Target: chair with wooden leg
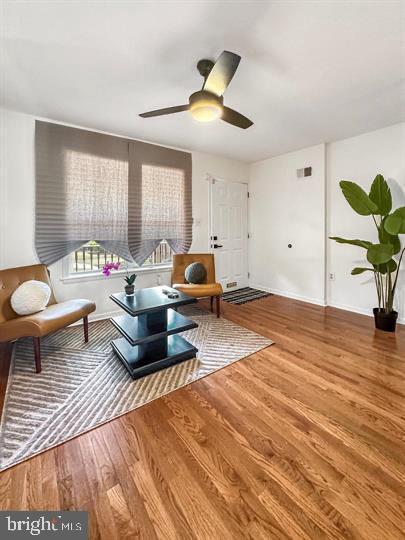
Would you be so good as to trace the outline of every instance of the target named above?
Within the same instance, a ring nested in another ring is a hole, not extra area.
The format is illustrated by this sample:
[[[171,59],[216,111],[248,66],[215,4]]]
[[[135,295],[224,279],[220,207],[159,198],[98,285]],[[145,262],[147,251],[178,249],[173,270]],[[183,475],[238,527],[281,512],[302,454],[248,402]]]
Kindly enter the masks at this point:
[[[215,277],[215,262],[213,254],[193,254],[179,254],[173,255],[172,283],[172,287],[190,296],[197,298],[210,297],[210,303],[211,311],[213,311],[214,297],[216,302],[216,315],[220,318],[220,298],[223,291],[221,284],[216,282]],[[185,271],[188,266],[196,262],[200,263],[206,268],[206,277],[203,283],[194,284],[190,283],[186,283],[185,276]]]
[[[9,342],[25,337],[33,337],[35,366],[38,374],[41,370],[41,338],[82,319],[84,330],[84,341],[88,342],[88,315],[96,309],[94,302],[84,299],[75,299],[58,303],[52,291],[47,308],[42,311],[29,315],[19,316],[13,310],[10,303],[11,296],[21,283],[31,280],[46,282],[52,290],[47,267],[41,264],[15,268],[0,271],[0,342]]]

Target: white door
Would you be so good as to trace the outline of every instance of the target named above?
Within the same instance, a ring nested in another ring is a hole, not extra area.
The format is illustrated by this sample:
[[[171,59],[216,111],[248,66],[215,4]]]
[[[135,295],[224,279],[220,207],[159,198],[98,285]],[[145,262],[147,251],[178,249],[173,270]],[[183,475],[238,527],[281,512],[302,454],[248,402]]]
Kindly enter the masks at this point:
[[[247,184],[211,179],[211,231],[210,238],[211,252],[215,254],[216,278],[222,285],[225,292],[248,286],[248,250],[247,209],[248,197]]]

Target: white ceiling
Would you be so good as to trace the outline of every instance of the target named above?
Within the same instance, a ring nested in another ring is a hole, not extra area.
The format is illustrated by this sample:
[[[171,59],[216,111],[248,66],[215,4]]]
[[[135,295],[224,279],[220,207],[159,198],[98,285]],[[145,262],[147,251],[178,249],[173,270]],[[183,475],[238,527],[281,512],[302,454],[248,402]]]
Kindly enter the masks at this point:
[[[404,62],[405,22],[405,2],[385,0],[251,1],[47,1],[18,1],[2,0],[1,104],[5,107],[53,119],[163,144],[218,154],[248,161],[254,161],[322,142],[340,139],[405,120],[405,108],[401,100],[405,95],[404,78]],[[197,123],[188,112],[158,118],[142,119],[137,114],[148,110],[187,103],[189,94],[200,88],[202,80],[195,67],[200,58],[215,58],[225,49],[238,53],[243,57],[239,68],[225,95],[225,103],[252,119],[256,125],[245,131],[219,121],[208,124]]]

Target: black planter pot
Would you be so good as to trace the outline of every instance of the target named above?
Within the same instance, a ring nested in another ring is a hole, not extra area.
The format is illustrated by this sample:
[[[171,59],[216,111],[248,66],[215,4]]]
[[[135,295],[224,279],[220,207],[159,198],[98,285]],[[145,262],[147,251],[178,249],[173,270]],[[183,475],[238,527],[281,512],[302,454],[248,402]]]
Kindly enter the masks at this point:
[[[134,295],[134,291],[135,287],[134,285],[126,285],[125,288],[125,294],[128,296],[132,296]]]
[[[396,324],[398,316],[398,312],[394,311],[388,313],[378,308],[374,308],[373,310],[375,321],[375,327],[380,330],[388,332],[395,332],[396,328]]]

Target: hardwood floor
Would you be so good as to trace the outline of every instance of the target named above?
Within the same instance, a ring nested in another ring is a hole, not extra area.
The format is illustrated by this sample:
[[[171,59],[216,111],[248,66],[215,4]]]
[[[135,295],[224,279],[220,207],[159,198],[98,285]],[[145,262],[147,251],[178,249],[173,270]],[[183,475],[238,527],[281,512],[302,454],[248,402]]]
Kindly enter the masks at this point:
[[[113,539],[117,538],[234,540],[239,538],[264,539],[358,538],[376,540],[405,538],[405,327],[400,327],[396,335],[375,332],[371,318],[273,296],[241,306],[222,303],[226,318],[272,338],[276,344],[237,363],[2,473],[0,477],[0,509],[85,509],[89,511],[92,538]],[[0,401],[4,393],[8,356],[5,352],[0,383]]]

